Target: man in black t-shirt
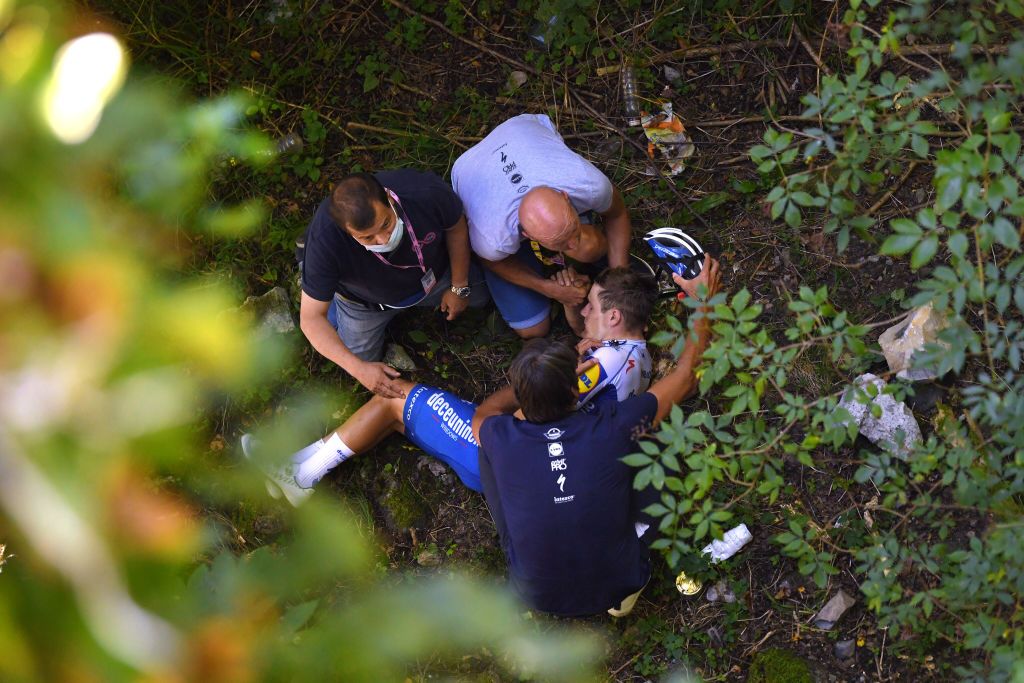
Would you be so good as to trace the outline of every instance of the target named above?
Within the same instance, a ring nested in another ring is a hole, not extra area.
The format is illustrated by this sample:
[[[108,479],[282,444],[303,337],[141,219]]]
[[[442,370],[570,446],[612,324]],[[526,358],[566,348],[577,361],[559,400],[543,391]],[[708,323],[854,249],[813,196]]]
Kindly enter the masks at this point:
[[[478,407],[472,421],[473,434],[480,445],[480,480],[508,562],[510,582],[525,602],[535,609],[562,616],[580,616],[606,611],[618,617],[630,612],[651,574],[648,555],[631,513],[633,471],[620,460],[635,449],[636,439],[667,416],[671,407],[697,389],[695,371],[710,338],[710,319],[700,314],[674,369],[644,393],[621,401],[590,403],[577,411],[576,353],[567,346],[540,339],[529,342],[510,367],[511,386],[494,394]],[[698,279],[686,281],[675,275],[677,284],[688,296],[710,298],[720,287],[719,264],[708,256]],[[706,304],[697,310],[707,313]]]
[[[380,362],[386,325],[401,309],[413,306],[437,306],[452,321],[469,305],[481,305],[489,299],[479,271],[471,262],[467,226],[460,199],[439,176],[405,169],[370,174],[358,173],[344,177],[318,208],[306,232],[300,311],[300,328],[315,349],[357,379],[364,387],[388,399],[405,395],[397,382],[398,371]]]

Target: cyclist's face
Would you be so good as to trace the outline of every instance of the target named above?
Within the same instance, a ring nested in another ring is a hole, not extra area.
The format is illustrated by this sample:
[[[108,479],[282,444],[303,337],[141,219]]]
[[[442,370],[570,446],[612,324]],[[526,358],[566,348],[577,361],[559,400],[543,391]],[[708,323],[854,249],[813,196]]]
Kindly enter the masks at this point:
[[[601,286],[595,283],[591,287],[587,297],[587,301],[581,311],[585,324],[583,337],[592,339],[603,340],[606,335],[606,315],[602,309],[600,298],[600,293],[604,290]]]

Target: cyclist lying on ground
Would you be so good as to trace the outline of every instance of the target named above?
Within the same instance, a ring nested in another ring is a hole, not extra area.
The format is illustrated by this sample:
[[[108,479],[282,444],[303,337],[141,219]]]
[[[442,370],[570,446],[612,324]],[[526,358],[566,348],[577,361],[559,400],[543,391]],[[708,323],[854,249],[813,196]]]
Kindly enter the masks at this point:
[[[478,445],[470,427],[477,405],[435,387],[398,380],[405,397],[393,398],[373,397],[332,433],[293,454],[287,462],[270,464],[262,458],[254,458],[268,478],[267,489],[276,498],[283,494],[292,505],[299,505],[311,494],[313,485],[329,471],[351,456],[365,452],[393,432],[402,433],[427,453],[451,466],[466,486],[478,492],[482,490],[479,476]],[[580,349],[584,362],[580,367],[577,407],[593,402],[624,399],[646,391],[651,379],[651,360],[646,346],[645,328],[657,298],[657,288],[653,279],[625,268],[605,269],[596,277],[581,313],[583,321]],[[243,453],[252,460],[256,446],[250,433],[242,436]]]

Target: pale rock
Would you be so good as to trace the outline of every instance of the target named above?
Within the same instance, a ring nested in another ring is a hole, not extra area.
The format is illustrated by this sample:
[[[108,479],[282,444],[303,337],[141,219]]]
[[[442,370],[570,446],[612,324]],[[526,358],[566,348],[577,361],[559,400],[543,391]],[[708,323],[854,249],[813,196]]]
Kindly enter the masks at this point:
[[[867,373],[858,377],[855,382],[860,389],[865,391],[869,383],[877,388],[878,393],[868,404],[862,403],[856,397],[858,392],[848,391],[840,402],[838,407],[845,409],[858,427],[859,433],[875,443],[905,460],[916,445],[922,441],[922,433],[915,417],[905,403],[896,401],[891,395],[883,393],[887,383],[873,374]],[[871,410],[871,405],[877,405],[881,411],[880,417],[875,417]],[[904,439],[898,439],[901,431]]]
[[[417,367],[408,353],[403,347],[397,344],[389,344],[385,350],[384,363],[400,371],[409,372],[417,371]]]
[[[728,586],[725,581],[721,580],[709,587],[705,595],[707,601],[712,602],[721,601],[725,603],[732,603],[736,602],[736,597],[734,593]]]
[[[527,82],[528,76],[524,71],[516,70],[510,73],[508,81],[508,88],[511,90],[515,90],[522,86]]]
[[[813,623],[815,627],[825,630],[831,630],[846,611],[855,604],[856,600],[840,589],[813,618]]]
[[[282,334],[294,331],[295,326],[291,311],[291,306],[288,295],[284,288],[277,286],[260,296],[249,296],[238,310],[243,313],[251,316],[256,325],[255,336],[262,339],[274,334]]]

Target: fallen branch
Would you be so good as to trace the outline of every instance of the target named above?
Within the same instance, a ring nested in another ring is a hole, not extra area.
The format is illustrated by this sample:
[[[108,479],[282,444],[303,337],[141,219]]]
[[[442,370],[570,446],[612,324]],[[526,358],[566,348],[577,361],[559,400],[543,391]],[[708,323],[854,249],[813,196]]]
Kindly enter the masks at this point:
[[[898,52],[905,55],[925,55],[948,54],[952,53],[954,45],[951,43],[935,45],[909,46],[899,47]],[[1007,54],[1009,45],[999,45],[988,47],[977,45],[972,45],[969,51],[973,54]]]
[[[390,4],[442,30],[451,36],[473,47],[478,50],[514,66],[518,69],[535,75],[539,75],[538,71],[534,68],[513,58],[502,54],[473,40],[457,34],[452,31],[443,23],[425,15],[413,9],[399,0],[385,0]]]
[[[388,135],[406,137],[417,137],[421,134],[414,131],[380,127],[352,121],[347,123],[345,127],[352,130],[360,130],[379,133]],[[413,120],[412,124],[417,126],[425,132],[444,139],[465,149],[466,146],[459,143],[466,142],[477,142],[481,140],[481,137],[473,136],[455,136],[449,137],[436,130],[414,121]]]
[[[538,76],[543,75],[537,69],[525,63],[505,55],[471,39],[455,33],[443,23],[419,12],[398,0],[385,0],[390,4],[440,29],[454,38],[484,53],[513,66],[522,71]],[[599,99],[601,96],[591,91],[580,89],[577,91],[590,97]]]
[[[867,214],[872,215],[887,201],[891,198],[894,193],[902,186],[917,166],[918,162],[915,161],[908,164],[907,169],[901,177],[868,209]]]
[[[747,51],[759,48],[773,48],[786,47],[788,42],[780,40],[764,40],[760,41],[748,41],[717,46],[681,48],[673,51],[656,55],[645,63],[652,65],[685,58],[699,58],[718,55],[732,52]],[[621,65],[612,65],[605,67],[601,67],[596,70],[596,75],[601,76],[614,74],[619,72]]]
[[[817,54],[797,25],[795,22],[792,27],[798,40],[815,63],[820,71],[829,76],[833,75],[831,69],[823,63],[818,53]]]

